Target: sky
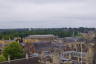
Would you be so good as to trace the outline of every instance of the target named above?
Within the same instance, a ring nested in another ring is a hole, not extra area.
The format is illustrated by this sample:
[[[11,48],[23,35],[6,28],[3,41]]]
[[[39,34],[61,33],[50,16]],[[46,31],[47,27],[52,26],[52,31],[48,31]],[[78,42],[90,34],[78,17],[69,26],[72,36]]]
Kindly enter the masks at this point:
[[[95,27],[96,29],[96,0],[0,0],[0,29],[13,28],[54,28],[71,27],[93,27],[91,28]]]

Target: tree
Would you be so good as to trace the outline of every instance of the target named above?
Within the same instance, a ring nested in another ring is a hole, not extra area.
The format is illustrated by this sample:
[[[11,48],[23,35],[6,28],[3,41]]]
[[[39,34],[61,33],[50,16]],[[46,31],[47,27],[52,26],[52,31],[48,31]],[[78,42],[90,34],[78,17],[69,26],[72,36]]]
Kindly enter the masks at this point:
[[[0,62],[6,61],[6,58],[2,55],[0,55]]]
[[[9,56],[11,60],[23,58],[25,57],[25,53],[23,47],[17,42],[12,42],[12,43],[8,45],[8,46],[4,48],[3,55],[6,57],[7,61]]]

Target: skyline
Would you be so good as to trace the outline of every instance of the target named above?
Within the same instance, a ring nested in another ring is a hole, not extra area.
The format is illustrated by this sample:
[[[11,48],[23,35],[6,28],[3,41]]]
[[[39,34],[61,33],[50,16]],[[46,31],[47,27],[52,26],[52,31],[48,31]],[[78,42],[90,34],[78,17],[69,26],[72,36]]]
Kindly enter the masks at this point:
[[[91,28],[95,27],[96,29],[96,3],[95,5],[96,1],[94,0],[0,0],[0,29],[13,28],[55,28],[72,27],[93,27]]]

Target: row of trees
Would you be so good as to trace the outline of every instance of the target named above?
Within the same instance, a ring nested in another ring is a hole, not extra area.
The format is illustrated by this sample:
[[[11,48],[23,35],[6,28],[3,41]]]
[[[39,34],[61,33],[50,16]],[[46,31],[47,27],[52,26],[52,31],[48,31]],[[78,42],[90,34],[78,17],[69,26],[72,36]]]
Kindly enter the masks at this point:
[[[68,37],[73,36],[73,32],[74,32],[74,36],[78,36],[78,31],[73,30],[69,30],[57,29],[35,29],[37,30],[33,29],[35,30],[29,30],[31,31],[27,30],[20,31],[16,30],[8,30],[1,32],[0,33],[0,39],[5,39],[6,40],[10,39],[14,39],[14,37],[22,37],[22,38],[27,36],[30,35],[37,35],[40,34],[38,35],[42,34],[40,35],[47,34],[53,34],[62,38],[63,37]]]
[[[25,52],[22,46],[17,42],[12,42],[12,43],[5,47],[1,55],[0,56],[0,62],[7,61],[7,60],[11,60],[23,58],[25,57]]]

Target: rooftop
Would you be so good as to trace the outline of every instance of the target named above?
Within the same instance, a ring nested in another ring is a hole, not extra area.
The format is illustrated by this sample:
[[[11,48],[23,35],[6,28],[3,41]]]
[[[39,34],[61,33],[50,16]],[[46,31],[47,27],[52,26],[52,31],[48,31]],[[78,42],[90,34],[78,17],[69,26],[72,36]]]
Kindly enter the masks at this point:
[[[26,38],[55,38],[57,36],[49,34],[47,35],[30,35]]]

